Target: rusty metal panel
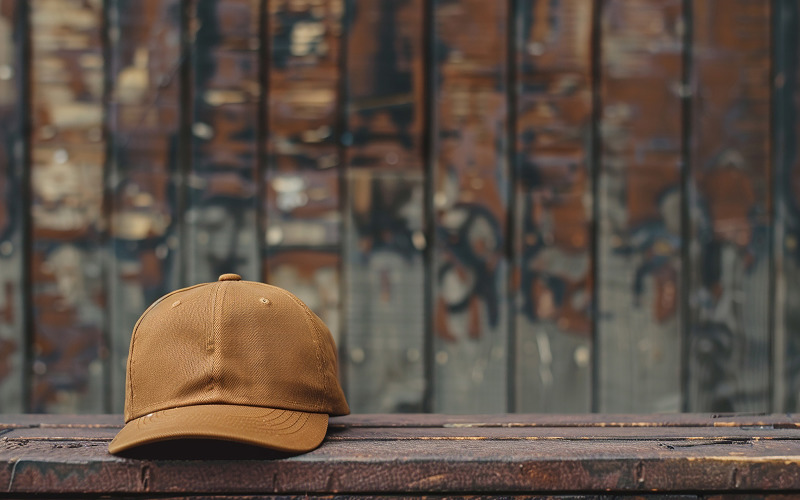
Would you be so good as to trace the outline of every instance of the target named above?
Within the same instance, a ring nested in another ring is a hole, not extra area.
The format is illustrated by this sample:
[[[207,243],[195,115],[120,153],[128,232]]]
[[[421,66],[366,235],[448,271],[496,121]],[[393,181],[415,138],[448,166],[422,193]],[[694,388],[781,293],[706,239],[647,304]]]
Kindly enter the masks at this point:
[[[681,410],[681,328],[680,291],[682,228],[681,214],[682,84],[683,29],[682,0],[667,0],[659,2],[610,0],[603,3],[600,38],[600,142],[601,153],[598,225],[597,342],[598,410],[605,412],[671,412]]]
[[[518,101],[516,119],[516,195],[514,238],[516,326],[517,410],[543,412],[589,412],[591,400],[592,296],[591,263],[591,197],[592,33],[595,4],[581,0],[558,2],[538,1],[517,3],[518,12],[512,14],[519,26],[516,51]]]
[[[176,190],[179,185],[177,160],[180,124],[181,0],[112,0],[107,3],[109,39],[108,59],[110,88],[107,115],[110,163],[109,186],[110,193],[109,270],[109,310],[113,311],[110,336],[110,372],[112,410],[121,413],[124,401],[126,364],[131,333],[138,318],[151,303],[177,286],[179,244],[177,228],[178,212]]]
[[[774,161],[775,171],[773,185],[775,218],[774,223],[775,288],[774,303],[775,325],[773,349],[773,411],[789,411],[800,408],[800,323],[800,159],[797,146],[800,132],[798,117],[798,107],[800,100],[800,10],[797,0],[781,0],[775,3],[777,9],[773,16],[774,44],[774,95],[773,99],[775,155]]]
[[[344,5],[341,0],[321,2],[305,1],[269,0],[267,4],[266,33],[269,57],[266,61],[268,74],[265,115],[267,137],[265,146],[267,159],[264,175],[265,191],[262,195],[261,208],[265,214],[263,253],[265,259],[262,278],[269,283],[291,290],[325,321],[338,343],[340,339],[342,316],[340,265],[340,247],[342,236],[340,184],[341,158],[338,138],[341,118],[340,89]]]
[[[54,412],[97,412],[104,409],[104,391],[106,346],[103,331],[107,313],[106,291],[103,282],[104,262],[101,243],[106,229],[106,219],[103,205],[105,149],[103,126],[104,66],[102,38],[103,14],[101,1],[59,0],[34,0],[29,3],[32,40],[31,53],[31,119],[32,237],[31,276],[34,338],[32,410]]]
[[[259,73],[261,0],[194,0],[190,3],[189,24],[191,47],[191,88],[190,163],[187,167],[187,203],[183,215],[186,228],[184,240],[185,275],[187,284],[212,281],[223,273],[234,272],[254,281],[260,276],[259,234],[257,222],[258,176],[258,122],[261,91]]]
[[[769,408],[770,310],[770,260],[768,231],[771,207],[770,134],[770,2],[704,0],[692,3],[692,82],[690,175],[692,190],[690,197],[691,220],[689,250],[690,281],[688,289],[689,317],[688,340],[689,366],[688,409],[694,411],[765,411]]]
[[[36,0],[22,3],[31,13],[31,136],[20,138],[21,23],[9,22],[20,0],[0,0],[0,190],[0,390],[0,411],[20,402],[25,306],[33,310],[32,409],[44,411],[100,411],[109,392],[119,411],[128,334],[141,309],[168,289],[233,271],[290,288],[320,314],[347,348],[343,365],[356,410],[403,411],[419,409],[425,382],[434,383],[433,409],[456,412],[506,410],[507,359],[515,359],[518,409],[541,411],[587,410],[590,359],[597,360],[600,411],[677,410],[682,396],[691,410],[763,410],[769,407],[770,373],[774,374],[774,408],[795,408],[800,392],[797,331],[798,280],[794,137],[798,7],[794,0],[617,1],[335,0]],[[432,203],[434,302],[424,303],[425,204]],[[423,380],[425,310],[434,312],[433,379]],[[590,144],[591,85],[599,86],[601,144]],[[602,150],[601,183],[592,187],[588,159],[595,145]],[[592,10],[602,4],[601,46],[591,46]],[[689,191],[680,194],[680,149],[689,150]],[[593,285],[600,291],[596,346],[590,340]],[[776,115],[776,174],[770,171],[770,110]],[[592,190],[598,191],[599,241],[591,242]],[[681,87],[681,52],[691,55],[691,87]],[[24,217],[31,218],[31,257],[22,256]],[[770,57],[776,57],[776,101],[770,109]],[[24,304],[20,276],[31,272],[32,303]],[[677,384],[681,363],[688,363],[688,391],[681,395]],[[598,52],[600,82],[591,82],[590,51]],[[679,116],[682,96],[691,101],[691,114],[683,125]],[[432,139],[433,176],[426,177],[427,139]],[[20,208],[28,174],[32,191],[31,206]],[[507,165],[509,134],[515,133],[514,165]],[[689,206],[689,227],[681,227],[681,206]],[[181,44],[188,55],[188,72],[181,73]],[[434,100],[426,104],[426,82],[432,82]],[[506,345],[509,328],[516,328],[514,346]],[[686,28],[694,46],[680,46]],[[690,326],[681,346],[680,323]],[[774,249],[769,240],[775,206]],[[24,168],[28,139],[31,169]],[[508,47],[510,27],[519,36]],[[592,264],[601,280],[592,284]],[[427,4],[436,17],[426,21]]]
[[[23,197],[26,176],[25,167],[23,119],[24,86],[23,52],[25,29],[23,6],[19,0],[0,0],[0,198],[0,304],[0,412],[21,412],[26,398],[23,392],[25,362],[23,358],[25,351],[26,318],[24,298],[25,232],[25,209]]]
[[[351,3],[347,53],[347,131],[346,167],[348,200],[344,215],[347,219],[344,252],[347,317],[346,360],[349,401],[354,412],[385,412],[422,411],[425,386],[424,347],[425,318],[424,313],[424,181],[425,159],[422,146],[423,142],[425,109],[424,86],[424,1],[358,0]]]
[[[435,276],[434,310],[435,337],[433,411],[452,412],[505,411],[507,398],[507,264],[505,253],[508,198],[507,56],[508,3],[478,0],[435,1],[434,74],[435,125],[433,130],[435,171],[433,182],[436,238],[433,269]]]

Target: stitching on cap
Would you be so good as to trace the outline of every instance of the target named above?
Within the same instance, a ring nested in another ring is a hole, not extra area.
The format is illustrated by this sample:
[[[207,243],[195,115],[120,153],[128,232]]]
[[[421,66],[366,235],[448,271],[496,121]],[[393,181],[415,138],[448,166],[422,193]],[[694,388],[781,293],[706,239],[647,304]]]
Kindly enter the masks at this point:
[[[151,413],[177,408],[190,406],[209,405],[220,404],[229,405],[252,406],[248,404],[240,402],[231,402],[222,398],[218,398],[200,403],[184,403],[176,405],[174,401],[163,401],[146,406],[136,415],[132,416],[130,420],[136,419]],[[306,410],[305,406],[309,403],[283,399],[274,401],[278,404],[263,408],[303,412],[322,413],[327,413],[319,405],[314,405],[311,410]],[[292,404],[304,409],[293,408]]]
[[[135,340],[140,324],[151,311],[158,305],[166,299],[175,294],[188,291],[203,286],[208,285],[208,283],[202,283],[170,292],[155,301],[145,310],[137,321],[133,329],[129,351],[129,365],[127,381],[128,385],[128,393],[130,396],[130,406],[133,407],[134,403],[132,378],[132,374],[135,363],[135,356],[133,355]]]
[[[209,385],[213,391],[214,385],[214,375],[215,353],[216,347],[215,342],[215,338],[217,319],[217,298],[222,282],[217,282],[214,286],[211,301],[211,314],[212,314],[209,334],[206,340],[206,344],[205,355],[208,356],[209,349],[211,352],[211,363],[209,377]]]
[[[265,433],[275,435],[287,435],[294,434],[304,429],[310,418],[309,412],[299,412],[301,413],[291,415],[284,420],[281,424],[284,424],[292,418],[295,420],[287,426],[278,428],[266,428],[262,430]],[[184,434],[180,433],[181,437],[208,437],[204,435],[193,433]],[[259,419],[251,417],[243,417],[244,420],[259,420]],[[137,427],[141,427],[141,422],[137,422]],[[173,408],[169,408],[167,409],[158,411],[168,411]],[[295,410],[287,410],[293,412]]]
[[[313,316],[311,311],[306,307],[307,318],[316,334],[318,341],[318,352],[321,351],[321,346],[323,334]],[[321,355],[320,362],[320,369],[322,377],[324,393],[329,394],[333,392],[329,386],[329,379],[325,370],[327,363],[325,357]],[[321,403],[319,407],[322,407]]]
[[[220,289],[222,290],[222,294],[218,302],[219,315],[215,310],[212,330],[214,343],[212,355],[212,388],[217,389],[219,385],[219,379],[218,375],[220,360],[219,362],[220,355],[218,345],[222,327],[224,302],[228,287],[222,281],[215,294],[215,298],[219,293]]]

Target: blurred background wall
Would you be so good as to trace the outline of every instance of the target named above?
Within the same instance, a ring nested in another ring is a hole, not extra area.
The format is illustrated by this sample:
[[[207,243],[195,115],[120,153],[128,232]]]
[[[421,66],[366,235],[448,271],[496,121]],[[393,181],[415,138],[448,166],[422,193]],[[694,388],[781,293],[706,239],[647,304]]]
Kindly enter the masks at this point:
[[[354,412],[549,412],[798,411],[800,392],[800,160],[797,156],[800,44],[797,0],[0,0],[0,412],[122,412],[126,355],[133,324],[149,303],[171,290],[231,272],[291,289],[328,323],[340,347],[341,376]]]

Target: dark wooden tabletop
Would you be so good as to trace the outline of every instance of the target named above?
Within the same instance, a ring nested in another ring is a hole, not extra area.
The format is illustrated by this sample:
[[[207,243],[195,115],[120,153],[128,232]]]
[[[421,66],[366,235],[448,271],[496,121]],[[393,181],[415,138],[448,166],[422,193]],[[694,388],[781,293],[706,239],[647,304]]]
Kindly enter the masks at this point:
[[[51,415],[0,416],[0,496],[35,494],[155,496],[174,495],[363,495],[392,494],[521,495],[535,493],[555,495],[634,493],[640,495],[674,493],[689,498],[698,495],[742,493],[757,497],[778,493],[800,493],[800,420],[794,415],[729,416],[721,415],[539,415],[449,416],[427,415],[357,415],[332,419],[327,439],[316,451],[294,457],[276,456],[248,447],[219,448],[206,442],[191,442],[147,451],[149,458],[118,458],[107,453],[107,444],[123,424],[120,415],[55,416]]]

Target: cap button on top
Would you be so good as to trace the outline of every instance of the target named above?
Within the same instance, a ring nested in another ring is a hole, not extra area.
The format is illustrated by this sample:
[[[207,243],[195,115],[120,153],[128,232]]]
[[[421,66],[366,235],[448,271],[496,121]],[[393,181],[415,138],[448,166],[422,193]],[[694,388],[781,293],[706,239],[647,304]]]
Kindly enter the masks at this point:
[[[229,273],[225,273],[227,274],[222,274],[218,279],[218,281],[241,281],[241,276],[237,274]]]

